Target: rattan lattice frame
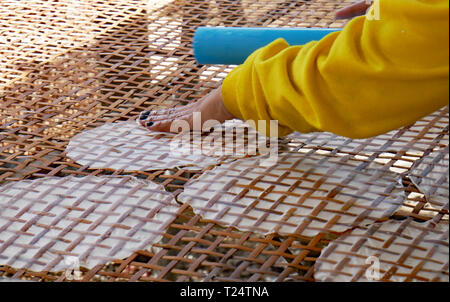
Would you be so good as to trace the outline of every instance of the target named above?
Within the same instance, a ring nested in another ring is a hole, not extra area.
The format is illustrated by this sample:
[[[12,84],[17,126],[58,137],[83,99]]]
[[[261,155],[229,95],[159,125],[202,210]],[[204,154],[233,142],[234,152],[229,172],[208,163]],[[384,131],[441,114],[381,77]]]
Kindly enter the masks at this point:
[[[129,0],[106,1],[84,0],[74,6],[72,1],[5,1],[0,8],[0,99],[0,184],[44,177],[127,175],[159,183],[176,195],[182,192],[185,183],[204,172],[179,169],[132,172],[128,173],[119,170],[89,169],[66,157],[65,149],[73,135],[109,122],[135,120],[141,111],[151,108],[167,108],[194,102],[216,87],[233,67],[197,65],[193,57],[191,44],[195,27],[203,26],[342,27],[345,22],[332,19],[336,9],[352,2],[348,0],[275,1],[261,0],[218,0],[212,1],[192,0],[159,1],[151,3]],[[285,236],[244,232],[203,220],[187,205],[182,205],[177,219],[168,227],[155,251],[148,249],[139,250],[126,257],[88,270],[82,269],[80,280],[89,281],[314,281],[313,264],[321,252],[338,234],[321,233],[311,238],[296,234]],[[281,147],[294,152],[321,151],[328,155],[352,156],[368,164],[375,162],[382,163],[384,168],[399,173],[406,173],[415,161],[427,155],[434,149],[448,145],[448,108],[444,108],[412,126],[405,127],[386,136],[361,142],[333,137],[325,144],[314,142],[314,136],[281,139]],[[0,276],[39,281],[72,281],[66,274],[22,269],[0,265]],[[430,215],[422,215],[426,200],[420,197],[411,197],[415,203],[399,213],[418,220],[430,220]],[[448,206],[432,210],[434,221],[446,220]],[[404,183],[407,193],[417,193],[417,188],[405,176]]]

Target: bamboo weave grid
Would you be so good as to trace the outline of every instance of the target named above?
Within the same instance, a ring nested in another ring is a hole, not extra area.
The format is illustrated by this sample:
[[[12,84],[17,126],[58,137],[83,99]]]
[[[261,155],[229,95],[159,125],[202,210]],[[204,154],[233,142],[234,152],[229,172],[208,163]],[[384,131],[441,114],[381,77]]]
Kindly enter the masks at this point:
[[[0,184],[51,177],[125,175],[157,182],[176,195],[182,192],[186,182],[206,172],[179,168],[150,171],[129,172],[107,169],[90,169],[67,157],[65,152],[70,139],[82,131],[98,127],[108,122],[134,121],[142,110],[184,105],[197,100],[218,85],[233,67],[197,65],[192,55],[191,41],[196,26],[343,27],[344,21],[333,21],[334,10],[352,2],[347,0],[275,1],[264,0],[216,1],[179,0],[155,1],[120,0],[114,1],[48,1],[28,0],[24,1],[1,1],[0,20]],[[81,281],[115,280],[120,281],[314,281],[313,265],[323,248],[340,235],[333,232],[322,232],[312,237],[301,234],[278,235],[239,230],[202,219],[186,204],[180,206],[180,213],[167,229],[158,243],[136,251],[125,257],[88,269],[82,268]],[[448,108],[444,108],[412,125],[379,137],[362,141],[345,139],[326,134],[314,135],[295,134],[282,141],[281,148],[289,152],[351,158],[367,165],[379,164],[387,171],[398,174],[402,179],[407,199],[397,215],[420,221],[432,219],[434,223],[448,220],[448,202],[432,202],[416,188],[417,179],[407,177],[409,169],[432,152],[448,146]],[[5,265],[0,267],[0,276],[39,281],[68,281],[66,274],[44,271],[34,271]]]

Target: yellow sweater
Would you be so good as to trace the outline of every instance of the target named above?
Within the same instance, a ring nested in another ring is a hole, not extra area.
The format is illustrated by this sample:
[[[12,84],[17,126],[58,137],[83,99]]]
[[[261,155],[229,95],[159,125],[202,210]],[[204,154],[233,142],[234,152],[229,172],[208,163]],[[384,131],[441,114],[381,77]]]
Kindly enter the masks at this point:
[[[449,0],[376,0],[369,12],[373,15],[378,8],[379,20],[363,16],[351,20],[342,31],[330,34],[319,41],[314,41],[301,46],[289,46],[285,40],[279,39],[256,51],[241,65],[235,68],[225,79],[222,86],[222,96],[226,107],[233,115],[244,120],[278,120],[280,137],[295,130],[300,132],[325,131],[352,138],[361,138],[374,136],[414,122],[424,116],[448,104],[449,90]]]

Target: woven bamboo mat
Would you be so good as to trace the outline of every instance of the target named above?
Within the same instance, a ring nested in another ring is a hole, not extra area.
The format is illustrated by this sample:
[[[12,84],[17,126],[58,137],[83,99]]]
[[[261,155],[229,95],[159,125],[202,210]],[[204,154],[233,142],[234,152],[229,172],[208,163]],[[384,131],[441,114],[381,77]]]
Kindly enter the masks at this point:
[[[349,0],[273,1],[266,0],[216,1],[177,0],[157,1],[118,0],[114,1],[71,0],[49,1],[27,0],[23,1],[3,1],[0,10],[0,184],[11,186],[22,181],[28,182],[45,178],[126,176],[157,183],[176,196],[183,192],[186,183],[204,175],[211,167],[196,171],[184,168],[177,168],[141,171],[128,171],[103,168],[90,168],[68,157],[66,151],[71,138],[84,131],[109,123],[135,120],[141,111],[151,108],[165,108],[188,104],[197,100],[219,85],[233,66],[197,65],[193,57],[191,43],[196,26],[342,27],[345,22],[332,20],[335,9],[353,2]],[[247,229],[240,230],[228,225],[205,219],[186,204],[181,204],[177,215],[164,230],[159,241],[107,262],[68,273],[8,265],[0,263],[0,277],[38,281],[277,281],[314,281],[314,264],[324,248],[337,239],[341,231],[322,225],[313,233],[303,234],[301,228],[294,232],[280,235]],[[435,167],[443,167],[433,152],[448,148],[448,106],[410,126],[368,140],[352,140],[327,134],[295,134],[280,140],[280,152],[290,152],[310,159],[322,156],[335,161],[349,161],[361,169],[374,165],[400,181],[404,198],[403,205],[393,216],[397,218],[407,216],[419,223],[431,220],[436,224],[448,221],[448,197],[434,194],[433,173]],[[321,183],[333,182],[334,173],[331,168],[320,180],[304,184],[312,195]],[[14,216],[20,223],[26,220],[27,210],[22,210]],[[318,207],[311,218],[320,217],[322,208]],[[0,230],[0,245],[5,245],[6,237]],[[353,188],[344,182],[342,187],[346,193]],[[381,185],[377,194],[390,191]],[[73,243],[64,252],[69,252],[77,246]],[[311,176],[299,175],[301,181]],[[449,180],[438,178],[442,185]],[[448,265],[443,272],[448,276]]]

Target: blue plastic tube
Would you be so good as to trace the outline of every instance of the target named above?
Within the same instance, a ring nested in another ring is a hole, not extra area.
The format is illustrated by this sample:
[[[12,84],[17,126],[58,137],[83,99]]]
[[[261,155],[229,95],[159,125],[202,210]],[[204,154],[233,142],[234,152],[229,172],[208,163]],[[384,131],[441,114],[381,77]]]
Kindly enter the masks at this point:
[[[270,43],[278,38],[283,38],[291,45],[301,45],[314,40],[319,40],[327,35],[341,29],[309,28],[249,28],[227,27],[199,27],[195,32],[193,45],[194,49],[194,56],[199,64],[228,64],[237,65],[242,64],[249,55],[256,50]]]

